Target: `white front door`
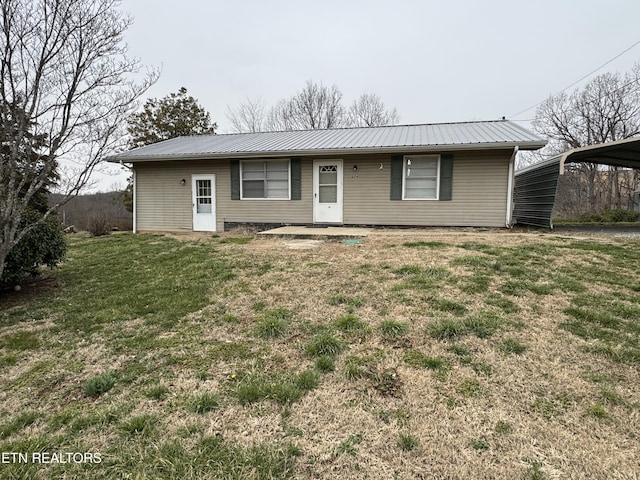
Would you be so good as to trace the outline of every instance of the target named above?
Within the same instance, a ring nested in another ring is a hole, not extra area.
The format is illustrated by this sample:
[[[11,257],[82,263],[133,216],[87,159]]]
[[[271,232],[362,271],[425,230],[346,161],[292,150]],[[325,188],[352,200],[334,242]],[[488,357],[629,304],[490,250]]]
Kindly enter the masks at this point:
[[[314,223],[343,223],[343,164],[342,160],[315,160],[313,169],[314,193]]]
[[[192,180],[193,218],[193,231],[216,231],[216,217],[215,194],[215,175],[193,175]]]

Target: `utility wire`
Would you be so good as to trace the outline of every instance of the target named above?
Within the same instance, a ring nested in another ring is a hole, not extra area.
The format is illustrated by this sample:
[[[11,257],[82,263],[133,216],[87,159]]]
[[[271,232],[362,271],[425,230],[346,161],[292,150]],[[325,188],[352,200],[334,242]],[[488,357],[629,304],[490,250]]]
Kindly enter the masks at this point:
[[[635,47],[640,44],[640,40],[639,40],[615,56],[594,70],[590,72],[571,84],[559,91],[554,94],[554,96],[574,86],[612,62]],[[545,101],[543,100],[528,108],[521,111],[515,114],[510,117],[515,117],[532,109],[536,107]]]

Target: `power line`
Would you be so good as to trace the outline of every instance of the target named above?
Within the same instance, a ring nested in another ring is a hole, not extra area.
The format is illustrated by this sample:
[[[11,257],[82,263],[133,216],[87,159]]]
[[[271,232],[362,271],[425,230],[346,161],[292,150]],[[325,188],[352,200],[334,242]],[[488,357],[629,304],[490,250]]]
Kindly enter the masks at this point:
[[[635,47],[640,44],[640,40],[639,40],[600,66],[564,88],[552,95],[556,95],[574,86],[612,62],[626,53]],[[510,117],[515,117],[532,109],[536,107],[541,104],[545,100],[543,100],[528,108],[521,111],[515,114]]]

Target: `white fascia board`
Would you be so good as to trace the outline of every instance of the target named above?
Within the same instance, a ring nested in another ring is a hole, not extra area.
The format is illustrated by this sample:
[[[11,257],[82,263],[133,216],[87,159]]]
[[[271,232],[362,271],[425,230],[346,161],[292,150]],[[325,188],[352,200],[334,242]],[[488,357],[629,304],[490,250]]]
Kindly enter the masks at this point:
[[[497,150],[513,149],[517,147],[520,150],[536,150],[546,145],[546,141],[537,142],[516,142],[469,144],[453,144],[410,146],[379,147],[344,149],[335,149],[267,151],[243,152],[206,153],[161,155],[137,155],[127,156],[123,154],[105,158],[107,162],[118,163],[124,162],[128,163],[154,161],[198,160],[207,159],[240,159],[286,157],[296,156],[305,157],[311,156],[316,157],[320,156],[337,155],[345,156],[355,154],[399,154],[452,151]]]

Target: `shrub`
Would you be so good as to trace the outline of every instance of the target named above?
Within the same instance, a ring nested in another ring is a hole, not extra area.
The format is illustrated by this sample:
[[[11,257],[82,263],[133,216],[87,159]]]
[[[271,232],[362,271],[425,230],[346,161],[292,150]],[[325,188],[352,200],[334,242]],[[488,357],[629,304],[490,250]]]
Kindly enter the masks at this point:
[[[52,214],[28,232],[8,254],[4,270],[0,279],[0,284],[18,283],[25,275],[29,274],[33,276],[37,275],[39,265],[45,265],[53,269],[63,258],[66,252],[66,245],[62,228],[57,216]],[[42,217],[38,212],[31,210],[25,213],[20,224],[21,229],[36,222]]]
[[[102,236],[110,234],[111,230],[109,219],[106,213],[100,212],[94,212],[89,215],[87,222],[87,231],[93,236]]]
[[[638,212],[633,210],[617,209],[606,209],[601,212],[590,212],[584,213],[575,218],[575,221],[579,223],[606,223],[629,222],[636,222],[638,219]]]

